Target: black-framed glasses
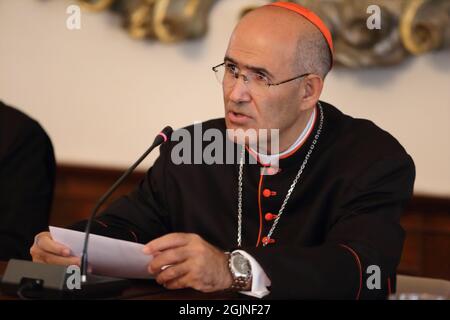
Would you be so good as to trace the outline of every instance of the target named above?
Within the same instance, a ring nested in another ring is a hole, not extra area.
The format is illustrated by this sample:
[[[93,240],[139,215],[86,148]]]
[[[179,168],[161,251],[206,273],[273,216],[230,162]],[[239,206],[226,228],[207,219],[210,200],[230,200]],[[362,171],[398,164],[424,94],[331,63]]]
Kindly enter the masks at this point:
[[[236,64],[229,62],[224,62],[211,68],[215,73],[217,80],[222,84],[231,86],[235,84],[238,79],[242,76],[245,84],[251,89],[255,89],[263,87],[267,87],[276,86],[310,75],[312,73],[307,73],[282,81],[276,83],[272,83],[269,79],[264,73],[257,71],[250,70],[244,74],[239,70]]]

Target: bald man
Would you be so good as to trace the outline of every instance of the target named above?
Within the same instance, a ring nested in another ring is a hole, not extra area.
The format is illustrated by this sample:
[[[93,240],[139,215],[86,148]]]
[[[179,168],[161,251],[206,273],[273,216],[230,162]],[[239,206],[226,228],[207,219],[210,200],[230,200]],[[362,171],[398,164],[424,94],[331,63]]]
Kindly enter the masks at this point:
[[[332,39],[323,22],[311,12],[295,4],[278,3],[251,11],[237,25],[231,37],[223,62],[213,68],[223,88],[225,118],[211,120],[200,124],[204,133],[213,128],[223,135],[224,157],[235,147],[239,161],[207,164],[175,163],[174,157],[177,141],[171,141],[162,145],[159,156],[145,178],[133,192],[115,202],[98,219],[93,228],[94,233],[146,244],[143,253],[155,255],[147,271],[168,289],[191,288],[205,292],[232,290],[256,297],[302,299],[375,299],[384,298],[395,289],[396,270],[402,250],[403,234],[399,218],[405,204],[411,197],[415,173],[412,159],[392,136],[369,121],[347,116],[331,105],[319,100],[326,76],[332,65]],[[70,249],[54,241],[48,233],[40,233],[31,250],[34,261],[59,264],[80,264],[80,258],[70,255]],[[240,142],[229,132],[275,129],[279,133],[277,141],[264,135],[256,139],[267,143],[266,153],[253,148],[251,136]],[[184,129],[193,136],[198,127],[194,125]],[[79,222],[73,229],[83,230],[86,222]],[[278,152],[272,152],[272,145],[278,145]],[[193,153],[198,153],[192,141]],[[202,152],[208,144],[203,141]]]

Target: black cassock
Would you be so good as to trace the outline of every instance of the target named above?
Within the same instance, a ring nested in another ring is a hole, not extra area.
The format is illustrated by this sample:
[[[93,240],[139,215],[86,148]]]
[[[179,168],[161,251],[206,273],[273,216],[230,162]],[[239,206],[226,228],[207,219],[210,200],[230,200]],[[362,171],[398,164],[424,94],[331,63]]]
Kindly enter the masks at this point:
[[[0,101],[0,260],[8,260],[12,258],[23,259],[30,259],[29,250],[36,234],[47,229],[53,193],[55,170],[55,162],[52,144],[44,129],[35,121],[20,111],[6,105]]]
[[[272,236],[275,242],[263,247],[262,240],[268,233],[274,220],[266,220],[267,213],[277,214],[290,186],[300,167],[317,131],[320,117],[316,117],[312,133],[300,149],[290,156],[279,161],[280,171],[273,175],[261,175],[261,164],[248,164],[248,156],[243,172],[242,248],[257,260],[273,283],[268,298],[324,298],[363,299],[384,298],[395,286],[396,268],[400,259],[405,234],[399,223],[400,215],[412,194],[415,172],[413,161],[396,139],[369,121],[347,116],[331,105],[322,102],[324,113],[323,128],[319,140]],[[196,233],[209,242],[224,250],[229,251],[237,248],[238,162],[231,164],[175,164],[170,160],[176,141],[161,145],[160,155],[138,187],[130,194],[117,200],[101,215],[93,226],[93,233],[144,243],[169,232],[183,232]],[[224,118],[202,123],[202,129],[217,128],[225,132]],[[376,282],[377,266],[381,272],[380,290],[376,288]],[[72,227],[81,230],[84,222]],[[194,135],[194,125],[188,129]],[[230,142],[223,138],[225,144]]]

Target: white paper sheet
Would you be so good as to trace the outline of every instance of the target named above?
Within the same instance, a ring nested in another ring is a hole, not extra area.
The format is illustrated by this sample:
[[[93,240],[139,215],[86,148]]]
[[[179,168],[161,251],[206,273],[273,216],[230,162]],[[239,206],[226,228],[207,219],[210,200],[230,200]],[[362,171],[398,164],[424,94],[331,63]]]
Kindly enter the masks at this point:
[[[99,275],[124,278],[145,279],[154,278],[147,272],[147,267],[149,263],[153,258],[151,255],[147,255],[141,252],[143,245],[137,243],[91,234],[89,239],[88,250],[88,263],[92,268],[92,273]],[[81,256],[84,241],[85,233],[62,228],[54,227],[50,226],[50,232],[54,240],[70,248],[74,256]]]

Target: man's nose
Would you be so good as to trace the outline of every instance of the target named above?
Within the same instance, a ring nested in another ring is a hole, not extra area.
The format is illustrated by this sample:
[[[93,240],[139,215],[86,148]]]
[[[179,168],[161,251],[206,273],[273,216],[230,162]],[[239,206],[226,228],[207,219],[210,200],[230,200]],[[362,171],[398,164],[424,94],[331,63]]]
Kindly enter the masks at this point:
[[[243,75],[239,75],[239,76],[235,81],[233,85],[230,88],[229,98],[235,103],[250,102],[251,98],[250,92],[248,88],[248,83],[246,83],[247,78]]]

